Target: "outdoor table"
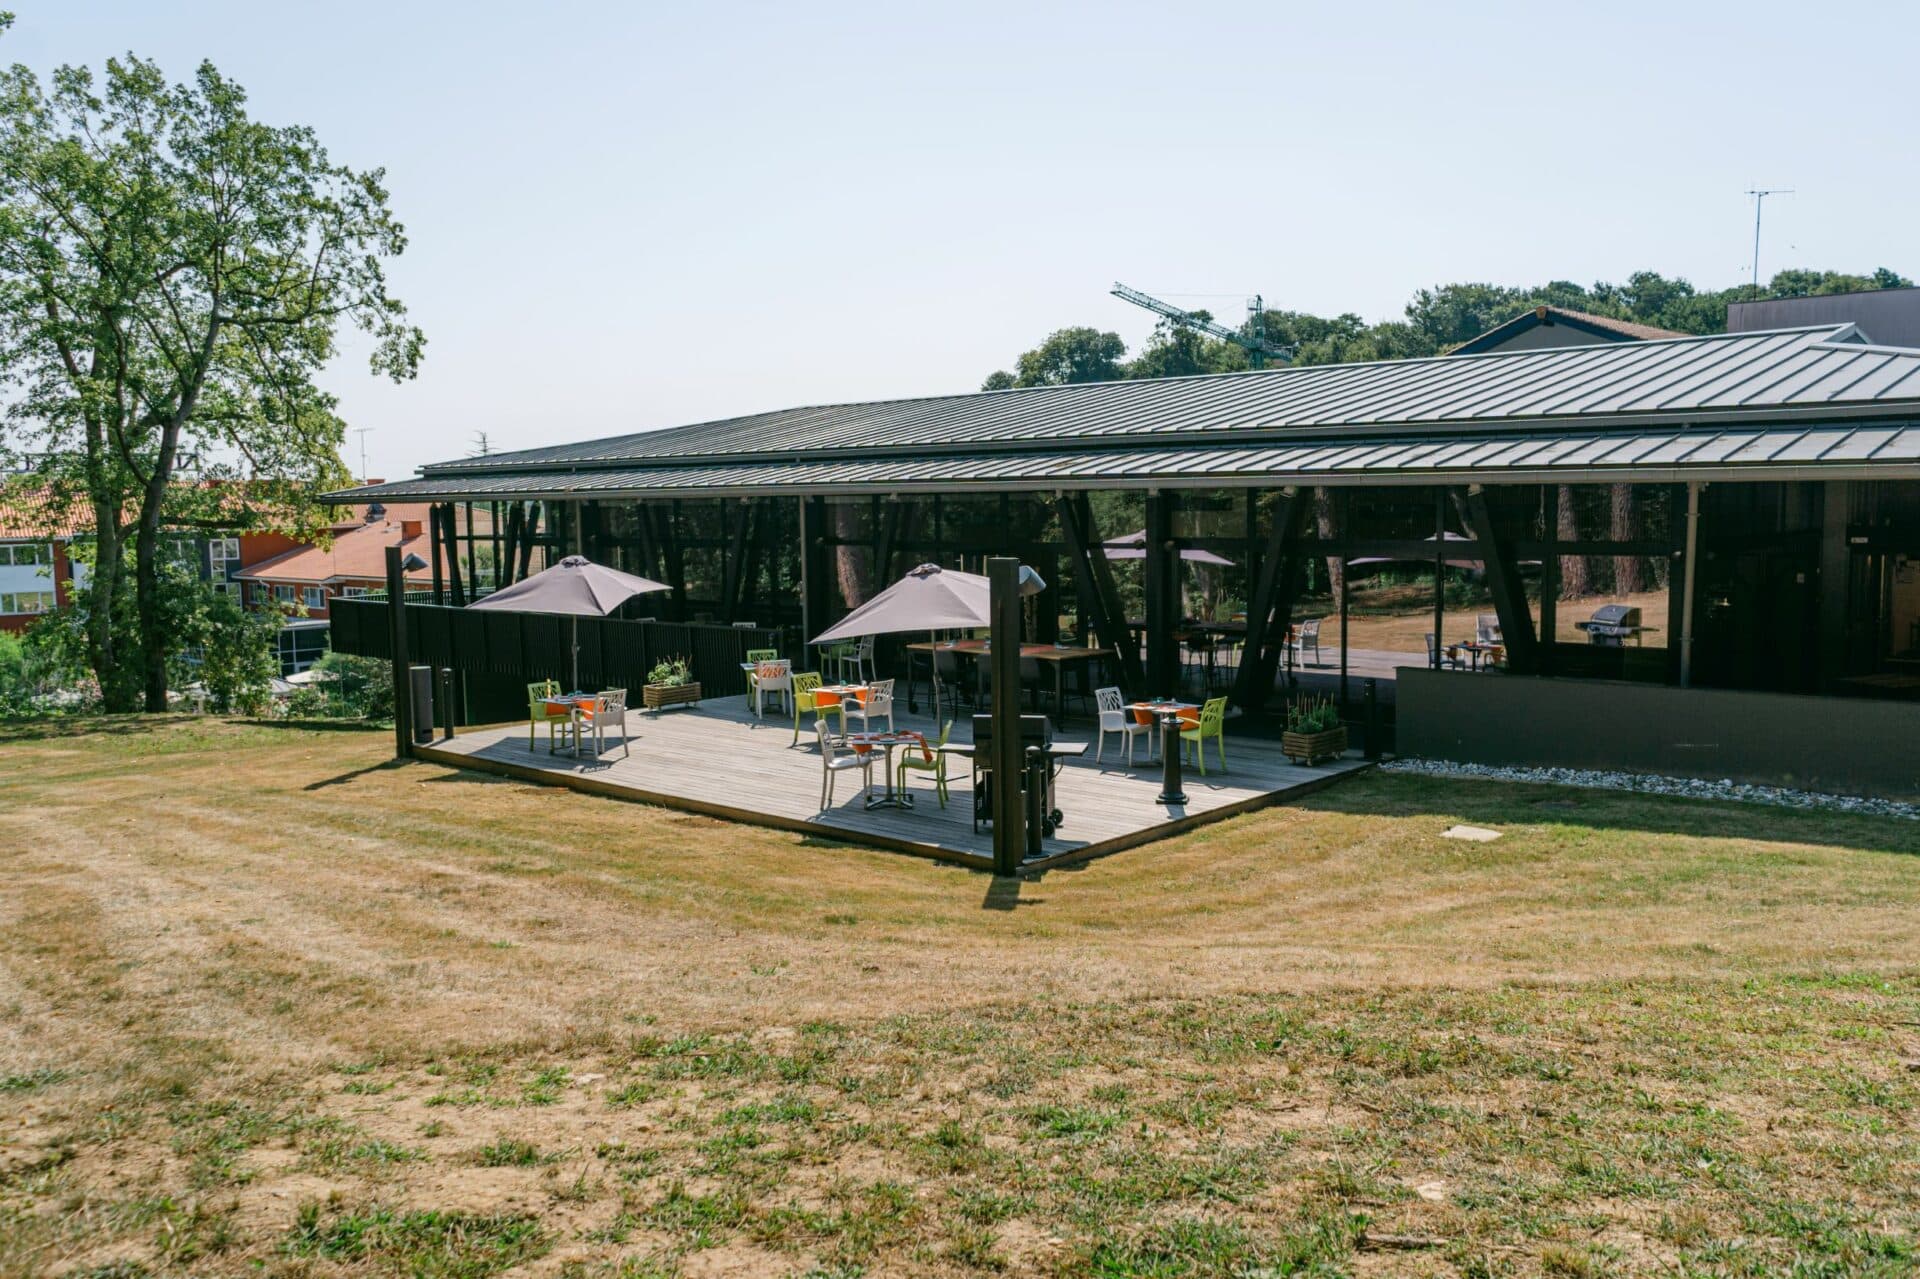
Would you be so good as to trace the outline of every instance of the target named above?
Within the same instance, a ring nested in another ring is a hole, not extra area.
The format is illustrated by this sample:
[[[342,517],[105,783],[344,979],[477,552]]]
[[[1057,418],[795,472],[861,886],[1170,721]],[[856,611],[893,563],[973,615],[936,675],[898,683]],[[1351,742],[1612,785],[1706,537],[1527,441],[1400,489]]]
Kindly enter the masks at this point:
[[[1501,647],[1501,645],[1476,641],[1465,641],[1447,647],[1466,652],[1470,659],[1470,671],[1479,672],[1483,656],[1489,655]]]
[[[875,796],[870,793],[865,801],[865,808],[871,810],[883,807],[911,809],[915,806],[913,796],[903,787],[896,789],[893,750],[904,743],[923,750],[932,750],[922,733],[910,731],[893,732],[867,732],[847,734],[846,743],[858,753],[865,754],[876,748],[883,751],[886,788],[883,795]]]
[[[1183,723],[1197,721],[1198,706],[1174,701],[1133,702],[1129,707],[1140,723],[1149,723],[1152,717],[1160,720],[1162,736],[1163,776],[1162,790],[1155,802],[1165,805],[1184,805],[1189,798],[1184,794],[1179,735]]]
[[[579,692],[543,700],[543,705],[547,714],[565,714],[568,718],[569,732],[573,740],[572,753],[578,759],[581,749],[581,711],[592,707],[598,699],[596,695]]]
[[[1022,644],[1020,651],[1021,657],[1052,664],[1055,688],[1055,714],[1064,715],[1064,676],[1067,665],[1093,660],[1105,655],[1106,649],[1056,644]],[[990,654],[990,645],[987,641],[970,639],[944,642],[922,641],[906,645],[907,651],[933,654],[947,652],[977,660]],[[909,696],[909,710],[916,709],[910,685]]]

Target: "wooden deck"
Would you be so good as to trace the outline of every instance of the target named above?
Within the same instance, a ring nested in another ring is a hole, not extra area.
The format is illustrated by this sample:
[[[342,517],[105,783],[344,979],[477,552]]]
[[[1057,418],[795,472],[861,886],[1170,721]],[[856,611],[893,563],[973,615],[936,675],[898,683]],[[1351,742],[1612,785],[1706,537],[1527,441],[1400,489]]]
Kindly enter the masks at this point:
[[[772,714],[760,721],[735,696],[653,714],[628,711],[629,754],[623,757],[616,742],[601,760],[548,753],[544,726],[530,751],[525,723],[472,729],[415,751],[421,758],[580,790],[922,855],[991,870],[991,828],[972,831],[971,763],[961,756],[950,759],[949,804],[942,810],[927,774],[908,773],[916,808],[866,810],[858,769],[838,774],[831,809],[819,809],[822,770],[810,723],[794,746],[791,719]],[[1161,838],[1213,820],[1307,794],[1367,766],[1356,757],[1308,768],[1294,766],[1280,754],[1276,743],[1234,739],[1229,723],[1227,774],[1215,767],[1209,742],[1209,776],[1189,765],[1184,776],[1188,804],[1173,809],[1157,804],[1162,767],[1145,763],[1145,741],[1138,746],[1141,762],[1128,769],[1121,739],[1110,736],[1102,764],[1092,756],[1067,761],[1057,783],[1057,803],[1066,820],[1034,866],[1083,860]],[[901,709],[897,727],[935,734],[931,721]],[[1061,732],[1060,740],[1094,740],[1085,726]],[[953,741],[970,741],[970,720],[955,721]]]

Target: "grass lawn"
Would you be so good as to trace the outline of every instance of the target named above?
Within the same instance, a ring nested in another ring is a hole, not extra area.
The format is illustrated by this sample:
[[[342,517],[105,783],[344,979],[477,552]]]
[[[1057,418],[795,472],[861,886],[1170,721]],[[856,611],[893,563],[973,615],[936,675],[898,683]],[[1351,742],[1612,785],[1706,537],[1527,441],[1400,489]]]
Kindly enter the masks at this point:
[[[165,720],[0,727],[0,1275],[650,1275],[1912,1274],[1919,1265],[1920,824],[1529,786],[1373,774],[1313,798],[1038,880],[1018,881],[422,764],[392,765],[390,734]],[[1456,820],[1502,829],[1493,844],[1441,840]]]

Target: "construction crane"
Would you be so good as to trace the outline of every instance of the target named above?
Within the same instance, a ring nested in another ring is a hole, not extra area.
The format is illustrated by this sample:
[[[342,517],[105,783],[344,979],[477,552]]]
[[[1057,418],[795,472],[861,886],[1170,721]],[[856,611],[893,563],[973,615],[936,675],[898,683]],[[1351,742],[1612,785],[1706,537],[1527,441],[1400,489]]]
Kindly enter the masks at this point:
[[[1247,349],[1251,368],[1263,369],[1269,360],[1282,364],[1289,363],[1294,349],[1268,343],[1265,333],[1265,308],[1260,294],[1248,299],[1249,323],[1247,332],[1231,329],[1199,314],[1182,309],[1116,281],[1111,295],[1172,320],[1175,324],[1193,328]]]

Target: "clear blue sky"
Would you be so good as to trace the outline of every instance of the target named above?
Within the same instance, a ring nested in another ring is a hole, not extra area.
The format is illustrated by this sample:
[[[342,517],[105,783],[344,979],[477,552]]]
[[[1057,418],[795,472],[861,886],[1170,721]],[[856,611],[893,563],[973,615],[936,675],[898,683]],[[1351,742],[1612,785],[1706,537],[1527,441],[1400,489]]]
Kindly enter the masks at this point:
[[[1913,4],[1211,4],[1047,5],[488,3],[332,0],[5,0],[20,16],[0,55],[43,71],[132,49],[181,79],[204,57],[246,86],[260,119],[311,124],[339,160],[384,168],[412,246],[391,275],[430,339],[422,377],[399,388],[371,378],[358,356],[329,375],[351,426],[364,426],[373,473],[392,477],[469,450],[476,430],[509,449],[798,404],[967,390],[1055,327],[1083,323],[1117,330],[1136,348],[1152,318],[1106,295],[1114,279],[1238,315],[1246,292],[1290,308],[1388,318],[1423,284],[1615,279],[1645,267],[1724,287],[1747,274],[1754,184],[1797,188],[1769,206],[1762,274],[1785,265],[1920,272],[1911,59],[1920,19]]]

